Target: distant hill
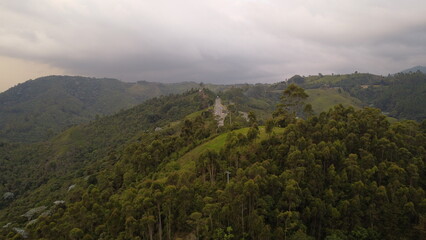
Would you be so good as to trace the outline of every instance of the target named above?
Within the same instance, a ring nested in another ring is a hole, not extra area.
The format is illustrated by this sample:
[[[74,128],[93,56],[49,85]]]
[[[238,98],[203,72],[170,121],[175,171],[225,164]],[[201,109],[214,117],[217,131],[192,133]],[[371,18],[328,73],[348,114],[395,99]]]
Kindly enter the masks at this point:
[[[174,93],[181,93],[189,89],[199,87],[199,84],[193,82],[170,84],[165,84],[142,81],[135,83],[126,83],[115,79],[103,78],[92,78],[72,76],[48,76],[25,82],[14,87],[0,94],[0,140],[16,142],[33,142],[45,140],[72,125],[87,122],[94,119],[98,116],[108,115],[135,105],[154,97]]]
[[[361,107],[366,106],[379,108],[387,115],[399,119],[408,119],[422,121],[426,119],[426,74],[415,71],[416,72],[400,73],[385,77],[366,73],[343,74],[331,75],[320,75],[304,77],[297,75],[289,79],[287,83],[295,83],[306,89],[309,94],[315,90],[310,100],[316,112],[323,111],[339,103],[346,103],[345,106],[357,106]],[[327,93],[320,96],[318,92]],[[336,91],[340,95],[337,99]],[[354,101],[355,98],[360,101]]]
[[[426,74],[426,66],[417,66],[401,71],[403,73],[410,73],[410,72],[414,73],[418,71],[419,71]]]
[[[341,74],[331,75],[301,76],[297,75],[284,82],[273,84],[252,84],[218,85],[189,82],[168,84],[156,83],[142,81],[135,83],[126,83],[115,79],[103,78],[104,79],[67,76],[50,76],[28,81],[18,85],[0,94],[0,141],[13,142],[33,142],[44,141],[73,125],[90,122],[100,116],[113,114],[123,109],[127,109],[149,99],[163,95],[181,93],[193,88],[205,87],[213,91],[223,99],[226,104],[234,104],[237,111],[247,112],[252,111],[263,121],[270,116],[278,101],[282,91],[289,83],[295,83],[306,89],[310,96],[309,100],[316,114],[327,110],[338,104],[360,108],[366,106],[377,107],[389,116],[399,119],[410,119],[421,121],[426,118],[425,94],[426,82],[426,75],[420,72],[401,73],[385,77],[366,73]],[[245,119],[240,119],[242,124]]]

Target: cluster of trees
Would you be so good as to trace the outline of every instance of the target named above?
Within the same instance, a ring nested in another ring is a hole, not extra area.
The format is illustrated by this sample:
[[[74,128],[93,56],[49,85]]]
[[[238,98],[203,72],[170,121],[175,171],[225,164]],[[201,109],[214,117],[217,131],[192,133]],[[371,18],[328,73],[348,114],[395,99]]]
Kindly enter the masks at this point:
[[[131,109],[122,111],[112,116],[104,117],[90,123],[73,127],[52,139],[50,141],[32,144],[0,143],[0,197],[8,191],[14,194],[14,199],[6,199],[0,198],[0,221],[6,223],[13,220],[24,212],[34,207],[34,203],[41,205],[48,205],[66,195],[69,186],[75,183],[77,179],[90,176],[115,163],[116,159],[114,156],[123,152],[128,143],[138,141],[138,139],[153,140],[153,136],[166,136],[174,132],[163,131],[155,132],[156,127],[167,129],[168,124],[179,121],[187,115],[204,109],[211,104],[216,96],[210,91],[205,89],[201,92],[194,89],[182,94],[165,96],[149,100],[145,103]]]
[[[223,147],[218,150],[207,149],[187,162],[182,162],[182,157],[191,152],[194,148],[216,136],[216,127],[212,115],[206,112],[162,133],[153,133],[108,155],[113,164],[87,180],[86,187],[80,186],[71,190],[66,199],[66,204],[52,207],[51,214],[39,217],[37,222],[26,228],[33,239],[173,239],[189,237],[200,239],[418,239],[425,239],[426,207],[425,181],[426,133],[426,124],[409,121],[390,124],[379,110],[368,108],[360,110],[338,106],[317,116],[300,115],[300,109],[308,109],[302,102],[306,97],[302,89],[294,85],[284,92],[281,104],[268,124],[266,136],[261,137],[256,117],[251,113],[247,134],[229,132]],[[1,233],[9,238],[20,238],[15,232],[3,229]]]

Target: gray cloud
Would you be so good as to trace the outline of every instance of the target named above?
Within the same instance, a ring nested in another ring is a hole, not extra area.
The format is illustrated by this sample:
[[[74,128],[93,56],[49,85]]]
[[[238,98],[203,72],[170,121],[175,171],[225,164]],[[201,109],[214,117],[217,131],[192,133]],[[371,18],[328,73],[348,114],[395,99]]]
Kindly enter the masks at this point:
[[[343,1],[327,0],[307,1],[259,0],[191,0],[180,1],[168,0],[147,1],[129,0],[118,1],[106,0],[30,0],[0,2],[0,55],[45,63],[70,73],[82,75],[116,77],[126,81],[142,80],[167,82],[194,81],[225,83],[238,82],[270,82],[279,81],[294,74],[339,73],[358,71],[387,74],[415,65],[426,64],[426,14],[426,2],[419,0],[372,1],[364,0]]]

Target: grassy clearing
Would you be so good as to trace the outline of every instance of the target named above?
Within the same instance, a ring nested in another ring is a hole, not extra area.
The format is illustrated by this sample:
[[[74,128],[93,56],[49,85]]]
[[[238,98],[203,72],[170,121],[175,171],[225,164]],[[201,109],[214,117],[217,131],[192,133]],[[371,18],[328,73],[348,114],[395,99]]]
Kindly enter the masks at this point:
[[[243,128],[226,133],[224,133],[216,137],[211,140],[204,143],[198,146],[183,156],[178,160],[181,162],[185,162],[186,160],[195,158],[199,156],[204,152],[208,150],[219,151],[225,146],[226,140],[229,134],[233,133],[237,135],[241,133],[242,134],[246,135],[249,130],[248,126],[247,128]],[[265,128],[266,127],[263,126],[259,127],[259,138],[256,140],[259,141],[266,139],[268,136],[266,132],[265,133]],[[284,129],[282,128],[276,128],[278,127],[274,128],[274,133],[276,134],[283,133]]]
[[[219,151],[225,146],[226,140],[228,136],[231,132],[227,132],[229,133],[224,133],[217,136],[206,142],[201,144],[185,154],[175,162],[169,163],[166,169],[173,170],[188,171],[192,171],[195,167],[195,162],[192,160],[196,159],[207,150]],[[265,127],[261,126],[259,129],[259,138],[256,140],[259,141],[266,139],[268,135],[265,131]],[[246,135],[250,128],[243,128],[236,130],[232,131],[232,133],[237,134],[242,134]],[[274,128],[274,133],[277,134],[283,133],[284,129],[282,128]]]
[[[347,75],[324,75],[323,77],[317,76],[310,76],[305,78],[307,83],[325,83],[323,84],[330,83],[336,83],[341,81],[348,77]]]
[[[54,137],[54,144],[50,147],[56,149],[56,156],[59,156],[64,154],[68,151],[71,146],[81,146],[85,144],[85,137],[81,131],[81,126],[73,126],[66,130],[61,134]]]
[[[325,112],[331,108],[336,105],[341,104],[346,107],[351,106],[355,108],[361,108],[362,104],[360,100],[350,96],[348,93],[344,92],[339,93],[338,89],[308,89],[306,91],[309,96],[307,103],[312,105],[313,109],[316,113]]]
[[[386,116],[387,121],[390,121],[388,122],[393,123],[398,122],[398,119],[392,117]]]

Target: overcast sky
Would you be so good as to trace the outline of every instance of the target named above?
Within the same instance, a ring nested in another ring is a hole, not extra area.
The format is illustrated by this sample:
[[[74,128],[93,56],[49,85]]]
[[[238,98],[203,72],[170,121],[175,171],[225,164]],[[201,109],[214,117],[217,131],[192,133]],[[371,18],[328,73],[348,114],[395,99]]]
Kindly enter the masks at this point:
[[[311,74],[350,73],[355,71],[382,74],[393,73],[417,65],[426,65],[426,0],[309,0],[290,1],[282,0],[141,0],[1,0],[0,5],[0,92],[20,82],[46,75],[58,74],[79,75],[97,77],[113,77],[125,81],[141,80],[167,82],[188,81],[220,83],[232,83],[277,82],[296,74],[307,75]]]

